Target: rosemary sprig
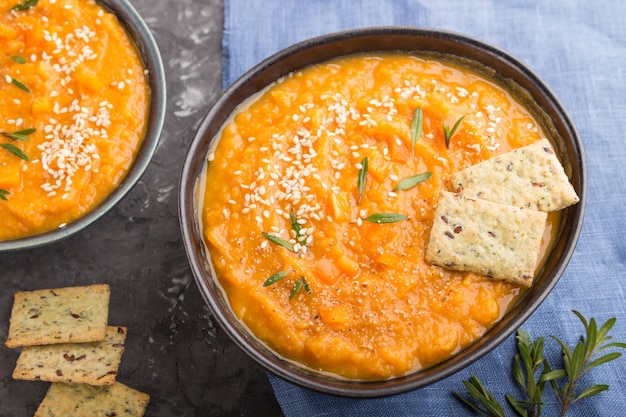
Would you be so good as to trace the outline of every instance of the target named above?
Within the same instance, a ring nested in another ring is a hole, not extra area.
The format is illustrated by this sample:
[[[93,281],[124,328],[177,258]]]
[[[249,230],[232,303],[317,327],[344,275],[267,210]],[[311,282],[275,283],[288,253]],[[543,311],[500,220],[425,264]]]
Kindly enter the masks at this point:
[[[266,287],[275,284],[281,280],[287,275],[293,271],[289,270],[283,270],[285,271],[280,271],[273,274],[263,283],[263,286]]]
[[[545,339],[541,337],[534,342],[529,333],[520,329],[517,333],[517,342],[518,354],[515,355],[513,362],[513,376],[515,380],[521,387],[527,398],[526,400],[517,399],[511,394],[506,394],[506,399],[516,412],[520,415],[537,416],[541,416],[542,396],[543,390],[547,381],[541,377],[537,380],[536,375],[545,364],[545,360],[543,356]]]
[[[446,148],[449,148],[449,144],[451,139],[460,125],[465,116],[461,116],[455,123],[452,128],[452,129],[447,125],[446,124],[442,114],[442,122],[444,137]]]
[[[456,393],[457,398],[470,408],[475,411],[486,416],[495,417],[505,417],[505,413],[504,410],[496,398],[484,386],[478,377],[473,374],[469,379],[463,382],[463,383],[471,396],[478,404],[465,397],[461,396],[460,394]]]
[[[16,79],[9,76],[6,77],[10,78],[10,83],[26,92],[30,94],[31,92],[31,90],[25,85],[21,82]]]
[[[12,11],[24,11],[34,6],[38,3],[38,0],[25,0],[15,5],[8,10]]]
[[[423,113],[421,107],[417,107],[413,115],[411,125],[411,134],[412,146],[411,151],[412,157],[414,154],[414,148],[422,133],[423,117]]]
[[[294,285],[290,294],[289,298],[290,302],[303,288],[305,290],[307,294],[311,294],[312,292],[310,287],[308,283],[304,277],[300,277],[294,284]]]
[[[553,369],[543,355],[544,347],[544,337],[532,341],[528,333],[518,330],[517,341],[518,354],[514,357],[512,368],[514,380],[522,386],[526,399],[520,400],[507,393],[506,398],[516,415],[523,417],[540,417],[542,410],[542,394],[549,381],[561,407],[561,417],[565,416],[569,408],[576,402],[582,399],[594,396],[609,389],[607,384],[596,384],[578,392],[579,379],[593,368],[620,358],[622,352],[611,352],[598,356],[609,348],[619,348],[626,349],[626,343],[616,342],[609,342],[612,337],[607,334],[616,322],[615,318],[608,319],[599,329],[594,318],[588,322],[578,311],[573,312],[584,325],[585,333],[580,339],[573,350],[561,340],[553,336],[552,337],[562,348],[563,368]],[[461,401],[473,410],[488,416],[504,417],[502,407],[496,398],[488,391],[477,377],[473,376],[468,380],[463,382],[470,394],[471,399],[454,393]]]
[[[407,177],[403,179],[395,186],[393,190],[394,192],[403,190],[407,190],[416,186],[420,183],[426,181],[432,176],[432,172],[427,172],[419,174],[413,176]]]
[[[298,223],[295,213],[294,209],[292,208],[290,212],[290,221],[292,229],[293,230],[295,234],[295,238],[298,243],[303,246],[306,245],[306,234],[302,233],[302,229],[303,229],[302,225]]]
[[[295,252],[294,247],[292,244],[287,241],[286,241],[279,237],[270,234],[266,232],[262,232],[261,235],[271,242],[279,246],[281,246],[293,252]]]
[[[0,200],[8,201],[8,197],[6,196],[10,195],[10,192],[7,190],[0,188]]]
[[[29,139],[28,135],[29,135],[35,132],[37,130],[34,128],[28,128],[30,129],[25,129],[13,132],[0,132],[0,135],[2,135],[16,141],[28,141]]]
[[[29,140],[28,136],[37,130],[33,128],[29,128],[14,132],[0,132],[0,135],[4,136],[11,139],[15,141],[27,141]],[[29,159],[26,153],[16,146],[10,143],[3,143],[5,144],[0,144],[0,146],[9,152],[22,159],[28,161]]]
[[[359,204],[362,196],[364,192],[366,184],[368,171],[368,158],[366,155],[361,162],[361,167],[358,174],[358,192],[359,192],[357,200],[357,205]]]
[[[585,328],[586,335],[582,336],[573,350],[563,342],[554,336],[551,337],[558,342],[562,349],[564,368],[546,372],[542,377],[550,382],[553,389],[562,408],[561,416],[565,415],[566,410],[578,400],[596,395],[609,389],[609,385],[601,384],[594,385],[578,392],[579,379],[594,367],[613,361],[622,356],[622,352],[612,352],[596,357],[609,348],[619,348],[626,349],[626,343],[616,342],[608,343],[611,338],[608,333],[616,322],[615,318],[608,319],[598,330],[597,323],[593,317],[589,322],[577,311],[574,312]],[[556,381],[565,378],[565,382],[560,384]]]
[[[408,219],[408,216],[402,214],[392,213],[376,213],[361,219],[366,221],[379,224],[392,223],[403,221]]]
[[[27,62],[26,58],[20,55],[12,55],[11,58],[15,63],[22,64],[26,64]]]
[[[4,149],[18,157],[26,161],[29,161],[29,156],[25,153],[19,148],[13,144],[9,143],[2,143],[4,144],[0,144],[0,147],[4,148]]]

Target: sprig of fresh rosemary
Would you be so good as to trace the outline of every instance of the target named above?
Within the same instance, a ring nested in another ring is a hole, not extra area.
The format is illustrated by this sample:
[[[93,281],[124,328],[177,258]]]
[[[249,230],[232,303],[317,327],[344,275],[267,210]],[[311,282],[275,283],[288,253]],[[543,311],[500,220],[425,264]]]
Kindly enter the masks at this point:
[[[0,132],[0,135],[4,136],[11,139],[15,141],[28,141],[29,139],[28,135],[33,133],[37,130],[33,128],[29,128],[14,132]],[[29,158],[27,154],[14,144],[8,143],[4,143],[0,145],[0,146],[9,152],[23,160],[29,161]]]
[[[15,63],[22,64],[26,64],[28,61],[23,56],[19,55],[12,55],[11,58]]]
[[[34,6],[38,3],[38,0],[25,0],[13,6],[8,10],[12,11],[24,11]]]
[[[486,416],[493,417],[505,417],[505,412],[501,405],[491,392],[486,389],[478,377],[473,374],[469,379],[463,382],[463,383],[471,396],[478,404],[478,405],[469,399],[460,395],[455,393],[458,398],[471,409]]]
[[[358,185],[358,192],[357,205],[359,204],[362,196],[364,192],[366,184],[368,171],[368,158],[366,155],[362,160],[360,165],[361,165],[360,169],[359,169],[357,185]]]
[[[293,207],[290,211],[290,221],[291,227],[295,235],[296,242],[301,246],[306,246],[306,241],[307,237],[303,227],[298,221]],[[261,235],[271,242],[277,245],[285,248],[293,252],[297,252],[295,245],[279,237],[266,232],[262,232]]]
[[[564,343],[556,337],[552,336],[560,345],[562,349],[564,368],[548,372],[542,376],[549,381],[562,407],[562,417],[569,407],[580,399],[596,395],[603,391],[608,390],[609,386],[604,384],[594,385],[581,392],[577,392],[579,379],[590,370],[595,367],[612,361],[622,356],[622,352],[611,352],[599,357],[598,355],[610,348],[619,348],[626,349],[626,343],[616,342],[608,343],[613,338],[607,334],[616,322],[615,318],[608,319],[598,330],[596,321],[593,317],[589,322],[578,312],[574,311],[585,328],[586,335],[579,340],[573,351]],[[563,379],[566,380],[560,384],[556,381]]]
[[[290,294],[289,298],[290,302],[303,288],[307,294],[311,294],[312,292],[311,288],[306,280],[302,275],[294,284],[294,285]]]
[[[418,185],[418,184],[427,180],[432,176],[432,172],[427,172],[419,174],[413,176],[407,177],[403,179],[395,186],[393,190],[394,192],[403,190],[407,190],[412,188]]]
[[[376,213],[361,219],[373,223],[382,224],[389,223],[393,223],[403,221],[408,219],[408,216],[402,214],[392,213]]]
[[[290,212],[290,221],[293,232],[294,231],[296,240],[300,245],[305,246],[307,237],[305,233],[303,233],[303,229],[304,229],[300,223],[299,224],[293,207]]]
[[[451,139],[456,132],[461,123],[465,116],[461,116],[455,123],[451,129],[448,125],[446,125],[445,121],[442,114],[442,124],[446,148],[449,148],[449,144]]]
[[[18,80],[9,76],[6,77],[10,78],[10,83],[19,88],[27,93],[31,94],[31,90],[24,84]]]
[[[537,416],[541,415],[542,395],[546,382],[543,378],[536,379],[536,374],[545,364],[545,360],[543,355],[545,340],[542,336],[533,342],[530,334],[520,329],[517,333],[517,342],[518,354],[514,355],[513,366],[513,376],[515,380],[520,386],[527,398],[523,400],[515,398],[512,394],[507,394],[505,398],[518,414],[523,415]]]
[[[0,132],[0,135],[4,136],[15,141],[28,141],[29,139],[28,135],[33,133],[37,130],[33,128],[29,128],[14,132]],[[0,147],[6,150],[21,159],[26,161],[30,161],[28,155],[18,147],[13,144],[9,143],[2,143]],[[7,190],[0,188],[0,200],[7,201],[8,197],[11,193]]]
[[[28,155],[19,148],[13,144],[9,143],[2,143],[4,144],[0,144],[0,147],[4,148],[4,149],[18,157],[26,161],[30,161]]]
[[[293,252],[295,251],[293,245],[287,241],[277,236],[272,235],[266,232],[262,232],[261,235],[271,242],[277,245],[285,248]]]
[[[284,278],[287,275],[293,271],[290,270],[283,270],[285,271],[280,271],[273,274],[263,283],[264,288],[265,287],[270,286],[278,282]]]
[[[290,293],[289,300],[290,302],[303,288],[307,294],[311,294],[312,291],[308,283],[302,275],[294,284]],[[275,284],[282,280],[286,276],[292,272],[291,270],[283,270],[285,271],[280,271],[273,274],[263,283],[264,287],[270,286]]]
[[[542,395],[548,382],[555,394],[561,407],[561,416],[563,417],[571,406],[579,400],[591,397],[609,389],[609,385],[603,384],[593,385],[578,392],[580,378],[593,368],[620,358],[621,352],[611,352],[603,354],[608,348],[619,348],[626,349],[626,343],[610,342],[611,338],[608,334],[616,322],[615,318],[608,319],[599,329],[594,318],[588,322],[579,312],[573,311],[585,327],[585,334],[579,340],[573,350],[557,337],[551,336],[561,346],[563,361],[563,368],[553,369],[543,354],[544,348],[544,337],[533,341],[528,333],[518,329],[517,338],[518,353],[514,358],[512,368],[514,380],[523,388],[526,399],[518,399],[508,393],[505,397],[516,415],[524,417],[540,417],[542,410]],[[471,409],[486,416],[505,417],[503,408],[496,398],[484,386],[477,376],[471,376],[464,384],[468,390],[471,398],[467,398],[455,392],[458,398]]]
[[[421,107],[417,107],[413,115],[411,125],[411,140],[412,144],[411,153],[412,157],[414,154],[414,149],[417,142],[422,134],[423,117],[423,113]]]
[[[27,128],[29,129],[25,129],[13,132],[0,132],[0,134],[13,140],[18,141],[28,141],[29,139],[28,135],[29,135],[35,132],[37,130],[34,128]]]

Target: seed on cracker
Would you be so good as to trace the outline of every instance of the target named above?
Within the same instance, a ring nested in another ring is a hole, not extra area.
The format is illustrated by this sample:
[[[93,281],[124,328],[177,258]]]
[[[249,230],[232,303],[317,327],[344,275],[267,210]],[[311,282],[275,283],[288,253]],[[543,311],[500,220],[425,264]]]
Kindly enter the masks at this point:
[[[547,212],[556,211],[577,203],[579,199],[550,143],[546,138],[532,144],[489,159],[458,172],[452,178],[452,183],[455,189],[461,189],[466,197],[483,199],[495,202]]]
[[[112,385],[102,386],[94,386],[82,384],[66,384],[57,382],[51,385],[33,417],[75,417],[96,416],[139,417],[143,416],[149,402],[150,397],[146,394],[131,388],[118,382]]]
[[[14,297],[14,301],[10,321],[8,339],[5,344],[10,348],[26,346],[62,343],[73,343],[101,341],[105,338],[108,319],[110,288],[105,284],[98,284],[89,286],[39,290],[24,292],[17,292]]]
[[[81,383],[93,385],[109,385],[115,382],[125,345],[126,327],[108,326],[105,340],[100,342],[59,344],[24,347],[20,353],[13,374],[13,379],[26,380],[40,380],[52,382]]]
[[[528,287],[532,285],[536,264],[545,227],[547,213],[478,199],[471,199],[459,194],[442,191],[435,210],[434,221],[426,251],[426,261],[430,263],[454,270],[472,272],[478,274]]]

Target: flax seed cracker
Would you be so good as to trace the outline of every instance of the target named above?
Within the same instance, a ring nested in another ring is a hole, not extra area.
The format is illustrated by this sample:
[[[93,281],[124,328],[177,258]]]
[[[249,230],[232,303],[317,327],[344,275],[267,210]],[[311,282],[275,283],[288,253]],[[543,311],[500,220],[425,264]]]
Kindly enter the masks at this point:
[[[61,288],[19,292],[15,294],[6,346],[10,348],[26,346],[62,343],[74,343],[100,341],[104,340],[107,327],[110,292],[109,286],[105,284],[96,284],[90,286]]]
[[[59,344],[24,347],[19,356],[13,374],[13,379],[26,380],[40,380],[52,382],[81,383],[93,385],[109,385],[115,382],[125,345],[126,328],[119,326],[108,326],[105,341],[99,342]]]
[[[430,263],[454,270],[472,272],[478,274],[528,287],[532,285],[537,259],[546,222],[547,213],[478,199],[471,199],[458,194],[442,191],[436,208],[434,221],[426,251],[426,261]]]
[[[547,212],[556,211],[577,203],[579,199],[551,145],[546,138],[532,144],[492,158],[469,167],[455,174],[452,178],[452,183],[456,190],[459,186],[466,197],[485,199],[490,201]]]
[[[96,416],[137,417],[143,416],[150,399],[149,395],[133,389],[118,382],[112,385],[102,386],[93,386],[82,384],[66,384],[57,382],[52,384],[48,390],[43,400],[35,413],[34,417],[73,417]]]

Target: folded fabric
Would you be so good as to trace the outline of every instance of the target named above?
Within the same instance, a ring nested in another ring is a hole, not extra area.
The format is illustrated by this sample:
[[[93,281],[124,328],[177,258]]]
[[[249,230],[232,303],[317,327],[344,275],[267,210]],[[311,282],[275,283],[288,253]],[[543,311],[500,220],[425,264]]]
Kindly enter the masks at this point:
[[[535,337],[553,335],[573,346],[584,330],[572,310],[579,310],[586,318],[594,317],[601,323],[612,317],[618,317],[612,333],[615,341],[626,341],[626,219],[623,213],[626,201],[624,192],[626,153],[623,138],[626,127],[626,72],[623,68],[626,58],[626,26],[622,21],[626,8],[626,3],[571,0],[548,2],[539,1],[447,0],[429,2],[405,0],[365,0],[357,2],[342,0],[272,1],[250,0],[225,0],[224,58],[223,85],[227,87],[251,67],[282,48],[314,36],[356,27],[392,25],[441,28],[467,34],[502,48],[526,63],[548,84],[560,99],[576,124],[585,146],[589,181],[585,222],[577,248],[561,280],[543,304],[522,327]],[[522,396],[511,376],[511,362],[516,351],[515,340],[512,336],[495,350],[464,370],[430,386],[400,395],[376,399],[350,399],[321,394],[296,386],[270,374],[270,379],[285,416],[446,416],[471,414],[452,393],[466,393],[462,382],[475,373],[502,403],[506,393]],[[610,384],[610,391],[590,399],[584,399],[572,406],[567,416],[604,416],[621,415],[626,406],[625,358],[588,373],[581,382],[580,390],[592,384]],[[559,410],[555,397],[549,392],[544,395],[544,415],[557,415]],[[560,349],[548,338],[546,354],[556,362]]]

